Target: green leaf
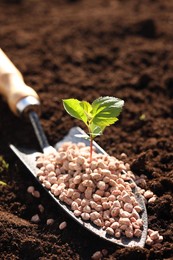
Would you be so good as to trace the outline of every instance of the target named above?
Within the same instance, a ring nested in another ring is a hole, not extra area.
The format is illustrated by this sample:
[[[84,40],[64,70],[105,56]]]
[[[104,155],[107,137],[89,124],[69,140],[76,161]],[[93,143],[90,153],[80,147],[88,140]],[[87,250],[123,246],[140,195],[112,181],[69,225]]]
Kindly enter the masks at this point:
[[[63,102],[64,109],[65,109],[67,113],[71,115],[73,117],[77,119],[82,120],[86,125],[87,123],[87,117],[83,107],[81,104],[81,101],[80,101],[76,99],[64,99]]]
[[[101,127],[102,127],[105,126],[103,127],[109,126],[113,124],[118,121],[118,118],[106,118],[105,116],[103,117],[96,116],[93,120],[93,123],[100,126]]]
[[[105,128],[105,127],[100,126],[96,125],[93,123],[91,123],[90,126],[90,134],[94,137],[102,134]]]
[[[7,162],[6,162],[2,156],[0,156],[0,173],[4,172],[2,171],[7,171],[9,166]]]
[[[86,115],[89,120],[92,116],[91,111],[92,111],[92,107],[90,103],[86,101],[81,101],[80,103],[82,107],[83,108]]]
[[[146,116],[147,115],[143,114],[139,117],[140,120],[144,120],[145,121],[146,120]]]
[[[105,127],[110,125],[114,123],[118,120],[117,116],[121,113],[123,105],[124,105],[124,101],[120,99],[114,97],[110,97],[106,96],[107,97],[101,97],[95,100],[92,104],[92,108],[93,108],[92,112],[93,116],[93,123],[102,127]]]
[[[95,115],[101,112],[101,111],[106,112],[106,111],[113,114],[114,117],[120,116],[119,115],[122,110],[123,104],[124,106],[124,101],[120,99],[113,97],[105,96],[107,97],[101,97],[95,100],[92,104],[93,112],[92,110],[93,115]]]
[[[1,181],[0,180],[0,185],[6,186],[7,184],[5,182]]]

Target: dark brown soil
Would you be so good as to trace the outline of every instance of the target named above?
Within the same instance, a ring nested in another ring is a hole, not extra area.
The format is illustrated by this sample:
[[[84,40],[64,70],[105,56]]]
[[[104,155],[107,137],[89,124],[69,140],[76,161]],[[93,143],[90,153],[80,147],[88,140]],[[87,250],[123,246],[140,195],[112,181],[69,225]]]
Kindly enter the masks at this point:
[[[9,148],[9,143],[40,149],[30,123],[14,116],[2,98],[0,98],[0,153],[9,164],[9,169],[1,171],[0,180],[7,182],[7,186],[0,186],[0,243],[1,259],[20,259],[24,260],[45,259],[90,259],[92,254],[96,251],[104,248],[108,249],[108,255],[103,259],[132,260],[138,259],[143,260],[172,259],[173,255],[173,146],[173,101],[173,0],[148,0],[144,1],[136,0],[94,0],[72,1],[52,0],[48,1],[34,0],[7,0],[0,0],[0,47],[6,52],[23,74],[27,84],[33,87],[39,94],[42,104],[42,110],[40,118],[50,143],[54,144],[66,134],[71,127],[78,124],[83,127],[81,123],[69,117],[62,107],[62,99],[72,97],[90,101],[102,95],[112,95],[125,100],[125,107],[118,123],[106,129],[105,134],[96,140],[109,154],[119,157],[123,151],[129,156],[126,160],[130,165],[135,174],[145,174],[147,178],[147,185],[143,188],[151,189],[158,197],[155,203],[147,206],[150,227],[159,231],[164,238],[163,243],[143,248],[123,248],[106,243],[81,228],[62,212],[40,187],[36,181],[12,152]],[[38,204],[45,206],[45,212],[40,215],[41,223],[33,224],[29,221],[33,215],[38,213]],[[33,198],[26,190],[29,185],[34,185],[41,193],[41,199]],[[67,220],[68,227],[62,231],[58,230],[59,223]],[[55,218],[55,223],[50,226],[45,225],[47,218]]]

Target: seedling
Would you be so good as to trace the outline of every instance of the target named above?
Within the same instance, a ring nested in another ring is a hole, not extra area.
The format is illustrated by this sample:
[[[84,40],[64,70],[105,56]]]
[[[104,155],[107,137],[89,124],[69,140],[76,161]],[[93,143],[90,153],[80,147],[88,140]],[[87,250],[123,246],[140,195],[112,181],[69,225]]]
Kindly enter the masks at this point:
[[[146,119],[146,115],[145,114],[141,114],[139,118],[141,121],[145,121]]]
[[[97,136],[101,135],[106,127],[113,124],[118,120],[117,116],[118,117],[122,110],[123,104],[124,106],[124,101],[120,99],[113,97],[105,96],[107,97],[100,97],[92,102],[92,104],[86,101],[80,101],[77,99],[64,99],[63,102],[64,107],[68,114],[72,115],[71,116],[84,122],[88,129],[88,132],[90,140],[90,163],[92,160],[92,155],[93,139]],[[85,137],[87,136],[82,136]]]
[[[3,158],[4,157],[0,156],[0,173],[2,173],[6,171],[7,171],[9,166]],[[6,185],[6,183],[2,181],[0,181],[0,185]]]
[[[0,181],[0,185],[6,185],[6,183],[2,181]]]

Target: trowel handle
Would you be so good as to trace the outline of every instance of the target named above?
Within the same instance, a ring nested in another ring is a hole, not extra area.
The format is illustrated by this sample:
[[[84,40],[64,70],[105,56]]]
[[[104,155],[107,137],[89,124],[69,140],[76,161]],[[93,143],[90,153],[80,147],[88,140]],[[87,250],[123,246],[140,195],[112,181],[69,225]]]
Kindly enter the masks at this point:
[[[35,104],[39,104],[39,98],[36,92],[30,87],[25,84],[23,78],[22,74],[20,72],[14,65],[2,50],[1,48],[0,50],[0,94],[1,94],[5,97],[10,108],[15,114],[19,114],[19,112],[23,112],[24,111],[19,111],[18,107],[18,103],[21,103],[22,100],[26,100],[28,98],[29,102],[23,102],[26,104],[22,105],[22,109],[23,109],[28,105],[29,105],[31,99],[31,105],[35,103]]]

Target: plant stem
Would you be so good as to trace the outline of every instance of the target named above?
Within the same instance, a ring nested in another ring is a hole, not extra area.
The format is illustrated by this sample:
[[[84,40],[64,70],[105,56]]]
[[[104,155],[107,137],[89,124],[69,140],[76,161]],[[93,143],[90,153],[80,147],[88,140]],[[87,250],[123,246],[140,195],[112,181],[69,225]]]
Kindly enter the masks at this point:
[[[92,162],[92,158],[93,148],[93,138],[91,134],[90,137],[90,164]]]

